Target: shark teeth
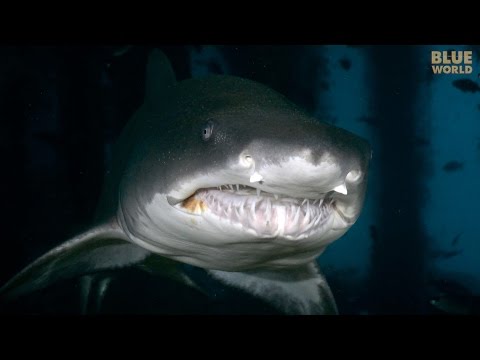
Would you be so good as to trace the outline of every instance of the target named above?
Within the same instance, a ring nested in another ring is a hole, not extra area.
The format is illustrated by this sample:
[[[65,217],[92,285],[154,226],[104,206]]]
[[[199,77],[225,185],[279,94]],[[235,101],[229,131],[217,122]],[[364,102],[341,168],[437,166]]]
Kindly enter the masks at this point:
[[[324,198],[314,199],[304,199],[290,198],[264,192],[260,190],[239,184],[233,185],[223,185],[213,189],[205,189],[197,191],[194,197],[203,202],[210,213],[233,224],[241,225],[247,231],[261,237],[275,237],[280,236],[289,239],[304,239],[319,231],[329,218],[333,210],[331,197],[328,201]]]

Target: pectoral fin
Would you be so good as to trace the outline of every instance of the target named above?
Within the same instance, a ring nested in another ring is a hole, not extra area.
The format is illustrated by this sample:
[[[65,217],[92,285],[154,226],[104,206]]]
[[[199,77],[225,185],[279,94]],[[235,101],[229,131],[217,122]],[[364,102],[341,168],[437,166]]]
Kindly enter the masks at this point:
[[[69,240],[48,252],[26,267],[3,286],[0,290],[0,300],[12,300],[18,297],[47,287],[55,282],[100,270],[128,266],[142,261],[148,256],[149,252],[126,241],[125,235],[114,221],[95,227]]]

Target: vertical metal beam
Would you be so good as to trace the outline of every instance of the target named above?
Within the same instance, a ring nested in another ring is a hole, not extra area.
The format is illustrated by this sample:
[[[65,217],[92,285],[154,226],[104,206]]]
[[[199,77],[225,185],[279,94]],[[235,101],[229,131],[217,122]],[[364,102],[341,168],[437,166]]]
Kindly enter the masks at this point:
[[[372,261],[370,291],[371,302],[375,313],[394,313],[413,314],[422,312],[424,301],[424,259],[426,240],[420,217],[422,198],[423,160],[411,142],[415,135],[417,116],[415,109],[417,100],[416,92],[422,66],[415,47],[397,46],[373,46],[370,50],[373,109],[379,134],[380,152],[374,155],[381,168],[380,210],[378,218],[378,229],[372,249]]]

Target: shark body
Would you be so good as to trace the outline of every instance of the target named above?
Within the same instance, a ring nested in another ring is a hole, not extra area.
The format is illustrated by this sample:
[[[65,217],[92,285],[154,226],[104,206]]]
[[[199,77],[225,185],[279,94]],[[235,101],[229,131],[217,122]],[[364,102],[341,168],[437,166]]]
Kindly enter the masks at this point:
[[[337,313],[336,305],[328,285],[316,266],[315,260],[329,244],[342,236],[358,219],[364,202],[371,149],[365,140],[347,131],[316,120],[274,90],[253,81],[230,76],[214,76],[177,82],[168,59],[157,49],[150,56],[147,66],[145,102],[126,126],[117,144],[111,169],[107,173],[103,193],[98,208],[96,225],[50,251],[28,266],[1,288],[0,297],[11,300],[66,278],[111,269],[154,262],[157,273],[194,288],[200,287],[184,269],[184,265],[205,269],[210,277],[226,285],[235,287],[267,302],[284,314],[314,314]],[[102,295],[109,281],[102,281]]]

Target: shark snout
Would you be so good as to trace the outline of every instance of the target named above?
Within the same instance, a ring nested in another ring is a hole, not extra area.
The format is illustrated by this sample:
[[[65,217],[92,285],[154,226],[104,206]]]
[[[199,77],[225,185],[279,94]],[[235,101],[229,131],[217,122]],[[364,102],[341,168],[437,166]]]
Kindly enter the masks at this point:
[[[368,163],[371,156],[370,146],[365,140],[339,128],[333,133],[316,137],[309,134],[294,141],[283,141],[268,139],[259,139],[251,143],[240,153],[239,162],[244,169],[251,183],[258,187],[263,187],[267,191],[282,192],[293,196],[304,197],[314,197],[320,193],[335,191],[341,194],[346,195],[362,184],[368,169]]]

